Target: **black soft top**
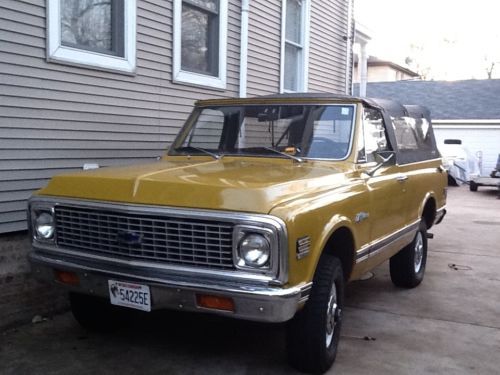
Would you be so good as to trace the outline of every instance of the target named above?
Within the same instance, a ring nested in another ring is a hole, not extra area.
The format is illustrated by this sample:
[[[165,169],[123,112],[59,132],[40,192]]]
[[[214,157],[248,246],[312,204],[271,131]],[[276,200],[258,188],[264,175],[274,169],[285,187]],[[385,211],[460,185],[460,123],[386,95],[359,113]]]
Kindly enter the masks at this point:
[[[423,106],[411,104],[403,104],[397,101],[393,100],[374,98],[365,98],[347,95],[327,93],[284,93],[278,94],[266,95],[248,98],[235,98],[200,100],[195,103],[196,106],[250,105],[309,104],[316,102],[326,103],[330,102],[353,103],[361,103],[366,106],[372,107],[380,110],[383,116],[387,132],[387,136],[392,147],[396,152],[396,159],[399,164],[406,164],[408,163],[439,158],[440,154],[437,148],[431,122],[431,114],[429,109]],[[421,121],[425,120],[429,125],[427,147],[414,150],[399,150],[397,146],[395,131],[395,124],[392,120],[392,118],[410,117]]]

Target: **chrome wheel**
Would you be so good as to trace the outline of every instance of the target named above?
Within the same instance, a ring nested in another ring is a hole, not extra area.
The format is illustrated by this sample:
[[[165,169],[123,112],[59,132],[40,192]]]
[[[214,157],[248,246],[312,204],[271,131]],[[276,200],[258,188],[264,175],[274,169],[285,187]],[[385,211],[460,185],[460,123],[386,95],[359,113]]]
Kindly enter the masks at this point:
[[[414,267],[415,273],[419,272],[421,268],[424,254],[424,243],[422,235],[422,234],[419,230],[415,239],[414,256]]]
[[[326,347],[329,348],[332,342],[335,332],[336,325],[338,324],[341,314],[341,308],[338,306],[337,299],[336,285],[334,284],[331,289],[327,308],[326,325]]]

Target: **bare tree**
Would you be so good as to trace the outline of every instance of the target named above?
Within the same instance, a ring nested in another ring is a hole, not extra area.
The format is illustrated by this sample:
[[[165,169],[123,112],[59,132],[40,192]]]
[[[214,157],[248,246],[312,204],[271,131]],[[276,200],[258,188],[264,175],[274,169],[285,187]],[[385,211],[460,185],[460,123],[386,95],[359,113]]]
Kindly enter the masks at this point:
[[[486,67],[486,71],[487,73],[488,79],[492,79],[493,72],[495,67],[495,62],[490,62],[490,65]]]

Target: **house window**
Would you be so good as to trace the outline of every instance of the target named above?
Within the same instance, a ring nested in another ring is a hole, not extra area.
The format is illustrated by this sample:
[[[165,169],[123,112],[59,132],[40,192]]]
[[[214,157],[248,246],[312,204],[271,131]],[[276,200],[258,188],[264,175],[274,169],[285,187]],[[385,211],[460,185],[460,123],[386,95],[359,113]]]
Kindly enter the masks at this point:
[[[174,44],[173,77],[174,82],[188,83],[224,89],[226,85],[226,51],[227,29],[227,0],[174,0]]]
[[[47,4],[48,34],[48,60],[52,61],[85,65],[96,68],[109,69],[127,72],[135,71],[136,57],[135,47],[136,35],[135,27],[136,5],[135,0],[49,0]]]
[[[307,91],[307,78],[308,72],[307,65],[309,37],[309,0],[283,0],[282,44],[281,92],[290,92]]]

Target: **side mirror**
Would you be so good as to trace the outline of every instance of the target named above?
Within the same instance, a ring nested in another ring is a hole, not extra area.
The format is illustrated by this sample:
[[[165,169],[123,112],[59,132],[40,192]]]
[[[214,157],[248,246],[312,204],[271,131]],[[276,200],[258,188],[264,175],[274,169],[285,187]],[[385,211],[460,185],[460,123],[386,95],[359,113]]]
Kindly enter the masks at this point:
[[[380,151],[376,152],[376,158],[377,158],[379,162],[376,166],[369,170],[364,172],[365,173],[369,176],[372,177],[376,171],[382,167],[382,166],[387,165],[395,161],[395,152],[393,151]]]
[[[395,152],[393,151],[377,151],[375,154],[377,161],[378,161],[384,165],[389,163],[389,161],[395,161]]]

